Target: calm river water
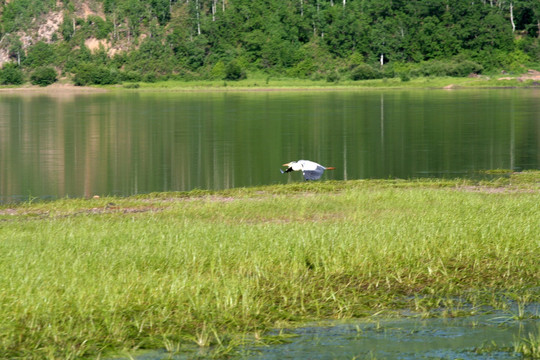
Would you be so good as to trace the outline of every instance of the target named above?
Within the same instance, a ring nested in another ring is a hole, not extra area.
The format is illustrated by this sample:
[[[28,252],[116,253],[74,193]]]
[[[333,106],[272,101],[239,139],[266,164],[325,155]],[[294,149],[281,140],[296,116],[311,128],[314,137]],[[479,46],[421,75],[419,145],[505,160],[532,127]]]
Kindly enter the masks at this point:
[[[21,201],[29,198],[88,197],[95,195],[127,195],[160,191],[181,191],[195,189],[217,189],[301,181],[301,173],[282,175],[279,171],[281,164],[292,160],[309,159],[338,169],[324,175],[323,179],[448,177],[470,177],[489,169],[538,169],[540,162],[540,89],[499,90],[459,90],[254,92],[186,93],[114,93],[59,96],[2,94],[0,98],[0,202]]]

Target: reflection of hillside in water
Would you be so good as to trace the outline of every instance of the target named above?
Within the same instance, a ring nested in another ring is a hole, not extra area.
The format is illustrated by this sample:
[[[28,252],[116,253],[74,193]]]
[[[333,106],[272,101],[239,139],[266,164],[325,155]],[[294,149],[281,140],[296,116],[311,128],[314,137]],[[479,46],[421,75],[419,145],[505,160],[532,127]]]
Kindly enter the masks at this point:
[[[125,195],[158,191],[182,191],[196,188],[213,189],[301,181],[301,176],[279,174],[279,166],[285,162],[304,158],[337,167],[336,172],[325,174],[324,179],[440,177],[471,177],[481,170],[508,168],[521,169],[538,168],[540,163],[539,92],[531,89],[504,90],[329,92],[184,93],[70,94],[47,96],[37,93],[26,95],[8,94],[0,98],[0,180],[1,202],[36,196],[41,198],[70,196]]]

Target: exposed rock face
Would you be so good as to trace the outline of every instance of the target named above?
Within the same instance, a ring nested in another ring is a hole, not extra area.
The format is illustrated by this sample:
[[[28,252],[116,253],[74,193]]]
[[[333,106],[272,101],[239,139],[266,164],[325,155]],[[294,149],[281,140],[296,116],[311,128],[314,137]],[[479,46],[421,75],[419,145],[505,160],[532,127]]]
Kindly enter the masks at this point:
[[[19,31],[13,34],[21,41],[23,51],[37,42],[42,41],[48,43],[52,43],[54,33],[58,34],[60,27],[64,20],[64,5],[61,1],[57,1],[56,10],[47,13],[33,19],[28,29]],[[98,16],[105,19],[105,15],[101,3],[82,1],[74,1],[74,15],[79,18],[87,19],[90,16]],[[8,50],[9,46],[4,40],[5,36],[0,39],[0,67],[6,62],[11,61]],[[91,51],[95,51],[99,48],[100,44],[107,50],[111,49],[111,44],[105,40],[89,39],[85,42]],[[11,0],[5,0],[7,4]]]
[[[45,22],[38,26],[37,37],[37,41],[43,41],[48,43],[52,42],[52,37],[54,33],[58,32],[58,30],[63,21],[63,16],[62,12],[58,11],[56,12],[51,12],[44,18]]]

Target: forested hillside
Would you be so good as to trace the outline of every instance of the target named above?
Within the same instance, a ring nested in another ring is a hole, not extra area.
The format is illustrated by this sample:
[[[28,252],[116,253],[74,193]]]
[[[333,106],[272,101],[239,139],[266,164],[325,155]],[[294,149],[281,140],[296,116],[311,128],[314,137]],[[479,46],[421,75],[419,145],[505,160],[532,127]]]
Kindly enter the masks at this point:
[[[88,0],[0,0],[0,62],[4,64],[0,74],[0,84],[15,84],[30,80],[37,84],[46,84],[62,77],[72,80],[77,84],[105,84],[126,81],[151,81],[168,78],[195,79],[239,79],[251,73],[335,81],[346,78],[355,80],[398,76],[404,79],[416,76],[466,76],[472,73],[503,71],[518,72],[540,62],[540,0]]]

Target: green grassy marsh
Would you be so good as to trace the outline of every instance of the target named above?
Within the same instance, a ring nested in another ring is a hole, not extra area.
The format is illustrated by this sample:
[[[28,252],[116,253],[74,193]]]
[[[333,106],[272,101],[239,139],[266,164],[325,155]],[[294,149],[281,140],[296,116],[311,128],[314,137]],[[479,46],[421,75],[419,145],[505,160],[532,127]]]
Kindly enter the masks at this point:
[[[153,82],[126,83],[120,88],[133,89],[132,91],[158,90],[177,91],[194,91],[198,90],[213,91],[240,91],[273,89],[274,90],[327,90],[331,89],[340,90],[385,89],[435,89],[446,88],[450,89],[465,88],[497,88],[538,87],[538,83],[531,79],[522,81],[516,75],[505,80],[498,80],[499,76],[481,76],[472,78],[464,77],[415,77],[403,82],[400,78],[389,78],[369,80],[360,80],[356,81],[345,79],[334,82],[330,82],[323,79],[317,80],[280,77],[272,77],[265,74],[252,73],[248,78],[235,81],[213,80],[192,80],[188,81],[174,80],[159,81]],[[118,84],[117,85],[101,86],[108,89],[119,88]]]
[[[540,171],[500,176],[490,181],[454,180],[371,180],[290,184],[214,192],[164,193],[124,198],[74,199],[1,206],[0,213],[0,358],[81,358],[148,348],[172,348],[172,344],[195,343],[202,345],[231,341],[235,334],[259,334],[270,328],[312,319],[362,317],[376,312],[407,308],[426,313],[435,308],[444,309],[450,317],[483,305],[505,308],[508,298],[522,303],[539,301],[540,271]]]

